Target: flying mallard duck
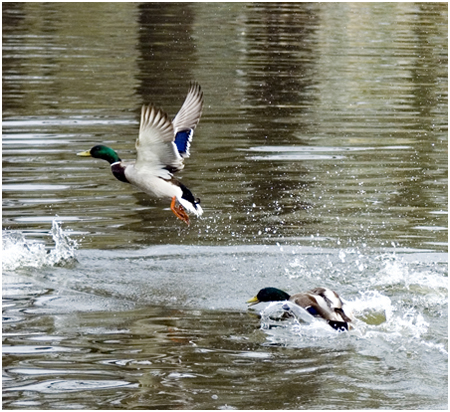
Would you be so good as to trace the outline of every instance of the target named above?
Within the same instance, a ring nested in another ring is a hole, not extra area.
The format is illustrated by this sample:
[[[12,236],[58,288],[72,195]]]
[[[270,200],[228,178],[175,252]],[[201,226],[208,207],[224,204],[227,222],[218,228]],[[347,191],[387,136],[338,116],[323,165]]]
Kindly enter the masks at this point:
[[[89,150],[76,154],[80,156],[89,156],[110,162],[112,174],[120,181],[132,184],[148,194],[160,198],[168,198],[172,200],[171,209],[175,215],[189,225],[189,217],[185,210],[200,216],[203,212],[200,204],[200,200],[195,198],[189,189],[173,177],[174,173],[184,169],[183,159],[190,156],[189,149],[194,130],[198,123],[201,115],[203,103],[203,94],[200,87],[197,83],[191,83],[187,96],[180,110],[172,121],[165,112],[152,105],[142,106],[139,134],[136,144],[137,157],[134,163],[124,163],[114,150],[104,145],[96,145]]]
[[[341,299],[337,293],[327,288],[316,288],[304,293],[295,294],[291,296],[287,293],[279,289],[271,287],[267,287],[260,290],[257,295],[248,301],[249,306],[255,305],[261,302],[283,301],[287,300],[294,303],[303,308],[310,314],[315,317],[319,317],[325,319],[334,329],[339,330],[343,329],[348,330],[348,323],[353,320],[344,313],[343,307],[344,305]]]

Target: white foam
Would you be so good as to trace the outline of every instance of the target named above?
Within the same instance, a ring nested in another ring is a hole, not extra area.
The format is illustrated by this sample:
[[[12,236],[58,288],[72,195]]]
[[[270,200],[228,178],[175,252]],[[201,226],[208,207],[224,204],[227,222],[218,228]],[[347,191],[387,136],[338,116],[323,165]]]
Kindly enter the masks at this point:
[[[401,258],[393,258],[384,262],[384,267],[375,275],[371,281],[372,285],[381,286],[385,286],[400,285],[404,286],[408,289],[414,285],[423,287],[435,290],[440,289],[448,290],[448,278],[433,270],[422,270],[418,267],[415,267],[410,264],[403,262]]]

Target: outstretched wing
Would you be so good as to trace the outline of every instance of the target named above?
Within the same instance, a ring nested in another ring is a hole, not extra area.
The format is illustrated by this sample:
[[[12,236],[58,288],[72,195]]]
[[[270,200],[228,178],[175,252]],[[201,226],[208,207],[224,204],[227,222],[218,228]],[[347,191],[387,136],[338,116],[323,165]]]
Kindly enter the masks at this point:
[[[141,111],[141,120],[138,139],[136,141],[136,145],[137,157],[135,165],[135,169],[143,169],[160,170],[161,177],[167,177],[167,171],[172,173],[182,169],[184,167],[183,163],[183,159],[179,154],[176,146],[174,142],[174,128],[172,123],[165,112],[152,105],[144,106]]]
[[[175,134],[175,144],[181,157],[189,157],[189,148],[193,136],[193,132],[199,121],[202,112],[203,102],[203,93],[199,84],[193,81],[190,86],[187,96],[181,108],[172,121]]]

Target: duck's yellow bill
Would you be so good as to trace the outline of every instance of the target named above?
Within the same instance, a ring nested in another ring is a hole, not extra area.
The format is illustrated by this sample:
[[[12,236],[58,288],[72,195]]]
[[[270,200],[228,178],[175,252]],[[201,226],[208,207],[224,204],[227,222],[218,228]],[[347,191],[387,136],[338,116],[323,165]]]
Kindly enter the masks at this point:
[[[257,297],[256,296],[252,298],[246,302],[249,306],[256,305],[258,302],[259,304],[259,301]]]
[[[90,151],[85,151],[77,153],[77,156],[90,157],[91,157]]]

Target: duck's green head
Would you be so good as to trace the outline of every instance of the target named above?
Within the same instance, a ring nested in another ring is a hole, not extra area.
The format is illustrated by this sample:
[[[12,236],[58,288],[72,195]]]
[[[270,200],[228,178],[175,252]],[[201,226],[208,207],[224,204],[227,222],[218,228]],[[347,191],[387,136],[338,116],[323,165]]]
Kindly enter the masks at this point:
[[[267,287],[260,290],[257,295],[248,301],[249,306],[255,305],[261,302],[283,301],[289,299],[290,295],[283,291],[279,289],[271,287]]]
[[[98,158],[108,161],[111,164],[121,161],[121,160],[118,155],[112,148],[102,145],[97,145],[93,147],[88,151],[77,153],[78,156],[87,156],[91,157]]]

